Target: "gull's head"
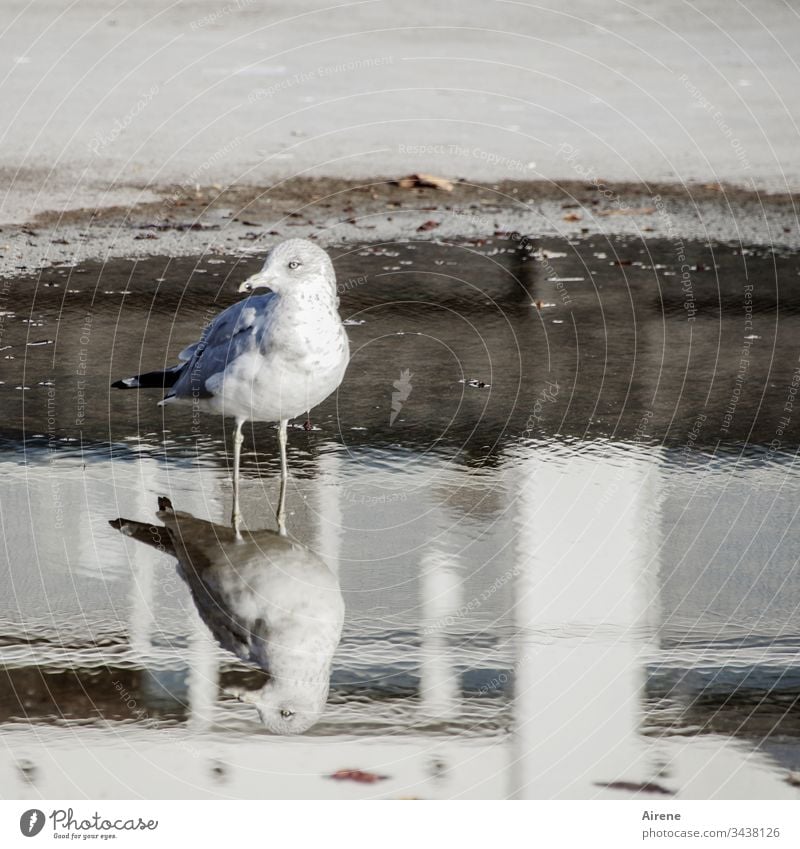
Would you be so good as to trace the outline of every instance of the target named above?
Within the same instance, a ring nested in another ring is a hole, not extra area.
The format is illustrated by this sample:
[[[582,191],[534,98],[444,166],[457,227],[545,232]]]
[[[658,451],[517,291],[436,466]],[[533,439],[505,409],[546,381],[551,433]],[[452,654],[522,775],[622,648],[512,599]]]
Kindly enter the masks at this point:
[[[335,274],[330,258],[324,250],[309,240],[301,239],[290,239],[276,245],[269,253],[262,269],[242,283],[239,288],[240,293],[251,293],[260,288],[266,288],[278,293],[309,286],[326,287],[335,292]]]
[[[262,725],[273,734],[284,735],[294,735],[303,733],[313,726],[321,718],[326,705],[328,692],[328,682],[319,683],[299,682],[292,686],[281,685],[271,682],[258,691],[227,691],[240,701],[251,704],[256,708]]]

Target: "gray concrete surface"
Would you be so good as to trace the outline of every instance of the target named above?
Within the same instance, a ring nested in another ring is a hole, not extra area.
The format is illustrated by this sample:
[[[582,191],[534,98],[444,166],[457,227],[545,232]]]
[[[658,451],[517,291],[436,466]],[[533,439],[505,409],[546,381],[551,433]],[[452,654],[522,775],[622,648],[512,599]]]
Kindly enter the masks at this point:
[[[722,182],[781,193],[800,187],[798,151],[798,10],[773,0],[627,3],[617,0],[506,0],[429,3],[232,0],[194,0],[169,4],[155,0],[115,3],[6,0],[0,39],[0,88],[4,117],[0,130],[0,222],[22,222],[39,212],[152,201],[164,185],[270,185],[278,179],[300,176],[383,177],[424,170],[480,181],[602,178],[609,181]]]

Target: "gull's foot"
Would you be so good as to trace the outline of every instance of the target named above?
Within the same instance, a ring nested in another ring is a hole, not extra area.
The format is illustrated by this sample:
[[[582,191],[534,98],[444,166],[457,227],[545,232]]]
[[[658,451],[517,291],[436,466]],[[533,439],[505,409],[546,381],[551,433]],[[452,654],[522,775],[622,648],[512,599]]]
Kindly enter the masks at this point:
[[[303,427],[303,429],[308,432],[313,430],[313,424],[310,418],[309,418],[304,422]]]

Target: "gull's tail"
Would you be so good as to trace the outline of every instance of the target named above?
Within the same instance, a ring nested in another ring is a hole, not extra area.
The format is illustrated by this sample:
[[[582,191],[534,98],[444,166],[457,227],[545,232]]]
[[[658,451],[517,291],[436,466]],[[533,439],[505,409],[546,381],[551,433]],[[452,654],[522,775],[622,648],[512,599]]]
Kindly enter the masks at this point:
[[[168,530],[165,526],[155,525],[122,518],[114,519],[108,523],[123,534],[170,554],[175,555],[175,547]],[[174,512],[170,500],[161,496],[158,500],[159,512]]]
[[[112,388],[125,389],[154,388],[159,388],[164,389],[172,387],[176,382],[185,367],[185,362],[164,370],[149,372],[117,381],[112,384]]]

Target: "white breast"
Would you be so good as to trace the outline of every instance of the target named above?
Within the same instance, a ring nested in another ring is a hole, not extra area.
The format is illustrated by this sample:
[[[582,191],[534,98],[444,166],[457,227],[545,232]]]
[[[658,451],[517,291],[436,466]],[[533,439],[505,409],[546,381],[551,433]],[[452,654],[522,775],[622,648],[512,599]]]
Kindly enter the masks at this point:
[[[215,396],[210,403],[216,412],[232,415],[240,414],[249,419],[259,421],[277,421],[301,416],[321,402],[337,389],[342,380],[349,358],[349,344],[339,316],[330,298],[291,301],[281,304],[281,320],[272,322],[273,330],[260,345],[240,354],[223,372],[209,380],[206,385]]]

